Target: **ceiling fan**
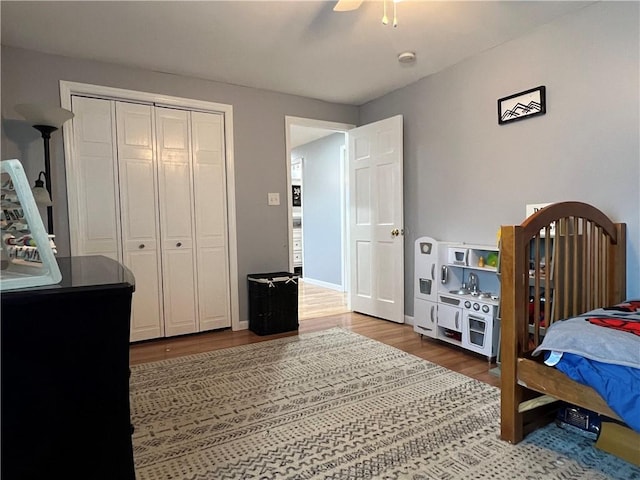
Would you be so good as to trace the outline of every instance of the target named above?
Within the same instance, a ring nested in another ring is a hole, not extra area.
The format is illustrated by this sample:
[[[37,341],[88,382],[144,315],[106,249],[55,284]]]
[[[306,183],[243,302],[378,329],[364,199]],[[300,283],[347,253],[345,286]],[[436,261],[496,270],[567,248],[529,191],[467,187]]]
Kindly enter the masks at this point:
[[[355,10],[359,8],[363,2],[363,0],[338,0],[334,6],[333,10],[337,12],[344,12],[351,11]],[[386,26],[389,22],[389,18],[387,15],[387,0],[383,0],[383,12],[382,23]],[[393,26],[396,27],[398,26],[396,11],[396,3],[400,0],[389,0],[393,2]]]

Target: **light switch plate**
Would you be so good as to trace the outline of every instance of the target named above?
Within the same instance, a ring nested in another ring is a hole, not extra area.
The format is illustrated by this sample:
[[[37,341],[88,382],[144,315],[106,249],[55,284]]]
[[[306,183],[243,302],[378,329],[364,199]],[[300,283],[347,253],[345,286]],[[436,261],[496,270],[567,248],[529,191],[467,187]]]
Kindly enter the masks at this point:
[[[279,193],[275,192],[277,193],[268,193],[268,205],[271,206],[275,206],[280,205],[280,197]]]

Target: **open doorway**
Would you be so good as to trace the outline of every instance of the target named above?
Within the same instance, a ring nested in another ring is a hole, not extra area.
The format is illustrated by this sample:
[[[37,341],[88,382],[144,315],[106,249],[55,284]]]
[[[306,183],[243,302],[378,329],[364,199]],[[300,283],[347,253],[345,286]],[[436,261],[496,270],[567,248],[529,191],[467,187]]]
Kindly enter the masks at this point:
[[[347,292],[350,310],[398,323],[404,323],[404,270],[403,147],[403,115],[397,115],[351,129],[337,127],[330,123],[286,117],[286,129],[287,175],[289,190],[287,197],[291,203],[291,161],[294,155],[290,136],[294,125],[321,128],[343,133],[348,130],[348,155],[342,155],[344,168],[341,182],[344,193],[343,208],[339,208],[332,214],[343,217],[341,259],[342,280],[341,288]],[[323,232],[309,236],[305,226],[307,189],[305,178],[315,179],[314,175],[305,175],[309,160],[296,152],[295,156],[302,157],[302,236],[303,276],[306,280],[311,276],[306,265],[307,255],[305,242],[307,238],[316,240],[316,235],[322,238]],[[289,205],[289,234],[292,239],[291,209]],[[336,197],[343,195],[337,192]]]
[[[301,297],[300,314],[301,319],[348,311],[349,290],[347,224],[347,162],[346,133],[353,125],[287,116],[285,120],[286,140],[289,243],[290,271],[295,271],[302,279],[300,286]]]

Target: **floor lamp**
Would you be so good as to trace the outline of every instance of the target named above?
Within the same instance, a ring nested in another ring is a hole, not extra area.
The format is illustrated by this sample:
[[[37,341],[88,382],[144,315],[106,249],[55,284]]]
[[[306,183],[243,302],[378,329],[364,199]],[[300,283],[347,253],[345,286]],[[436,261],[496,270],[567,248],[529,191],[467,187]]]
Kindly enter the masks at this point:
[[[35,104],[20,104],[15,106],[15,110],[36,129],[40,132],[44,143],[44,183],[50,199],[47,203],[46,199],[37,203],[47,206],[48,228],[48,234],[54,234],[53,221],[53,209],[51,199],[52,190],[51,186],[50,143],[51,134],[60,128],[63,124],[74,116],[72,112],[60,107]],[[40,180],[41,172],[36,183],[35,189],[41,187],[42,181]],[[41,194],[36,196],[42,198]]]

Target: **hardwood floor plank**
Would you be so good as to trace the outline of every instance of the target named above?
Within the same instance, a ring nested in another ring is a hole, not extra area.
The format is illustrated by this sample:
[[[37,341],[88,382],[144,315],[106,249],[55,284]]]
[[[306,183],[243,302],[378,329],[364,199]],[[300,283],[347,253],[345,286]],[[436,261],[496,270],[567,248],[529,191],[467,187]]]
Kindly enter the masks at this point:
[[[472,353],[438,341],[425,338],[414,332],[411,325],[399,324],[355,313],[348,312],[335,315],[329,315],[317,318],[300,320],[298,331],[264,336],[260,336],[248,330],[234,332],[229,329],[201,333],[136,343],[130,346],[130,364],[136,364],[160,360],[263,341],[336,327],[344,328],[397,348],[411,354],[492,385],[499,386],[499,378],[489,373],[491,366],[485,359]]]
[[[298,312],[299,320],[303,320],[345,313],[348,312],[347,299],[345,293],[311,284],[300,279],[298,287],[299,295],[298,299],[299,305]]]

